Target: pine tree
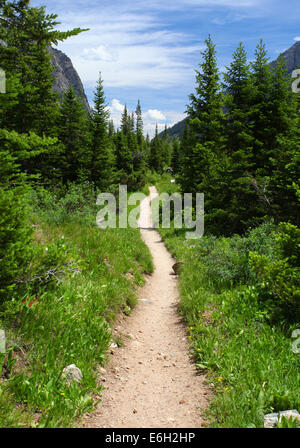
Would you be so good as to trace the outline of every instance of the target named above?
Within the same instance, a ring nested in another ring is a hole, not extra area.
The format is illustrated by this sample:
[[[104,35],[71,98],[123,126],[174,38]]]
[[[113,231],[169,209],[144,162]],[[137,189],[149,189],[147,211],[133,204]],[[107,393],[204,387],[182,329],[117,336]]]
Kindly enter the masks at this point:
[[[79,174],[82,178],[83,173],[87,171],[89,163],[89,148],[90,144],[89,137],[88,118],[81,99],[76,97],[75,90],[71,87],[65,92],[60,110],[58,125],[58,136],[64,147],[60,157],[60,164],[64,182],[70,181],[75,183],[79,178]]]
[[[284,59],[280,57],[274,70],[273,75],[273,86],[271,98],[272,104],[272,115],[274,130],[278,131],[273,138],[273,145],[268,149],[266,165],[268,170],[266,174],[267,193],[269,194],[270,204],[272,214],[276,222],[283,220],[289,220],[299,226],[300,219],[299,212],[299,199],[297,196],[297,189],[299,192],[300,166],[300,128],[299,101],[300,95],[293,94],[290,83],[290,79]]]
[[[180,141],[177,136],[173,139],[172,146],[172,162],[171,164],[174,174],[178,174],[179,173],[182,160],[181,159],[181,146]]]
[[[228,233],[239,233],[244,231],[247,227],[253,223],[252,220],[258,218],[264,214],[264,210],[259,210],[256,195],[251,180],[251,174],[253,171],[253,124],[251,121],[252,109],[255,91],[250,74],[250,69],[247,59],[246,51],[241,43],[233,55],[233,61],[224,76],[226,93],[225,99],[226,117],[226,152],[229,157],[229,163],[225,161],[223,166],[227,170],[219,173],[222,179],[226,179],[227,189],[227,196],[224,200],[224,210],[226,210],[226,225]],[[220,221],[219,225],[221,229],[222,224]],[[222,219],[224,222],[224,214]]]
[[[203,60],[200,65],[200,71],[196,70],[196,89],[195,93],[190,95],[190,105],[186,108],[190,119],[190,126],[195,135],[197,143],[205,144],[209,142],[213,142],[217,150],[222,138],[223,130],[222,97],[220,81],[220,77],[217,65],[215,45],[212,41],[210,34],[208,38],[205,42],[206,48],[201,54]]]
[[[142,112],[141,107],[140,100],[138,100],[138,104],[135,112],[136,116],[136,132],[138,143],[139,146],[141,151],[143,150],[143,139],[144,141],[143,134],[143,123]]]
[[[268,160],[268,155],[275,142],[277,131],[274,127],[272,117],[272,101],[273,79],[265,45],[262,40],[261,40],[257,46],[255,53],[255,60],[251,65],[252,71],[253,95],[253,103],[251,109],[250,120],[252,124],[253,144],[253,170],[256,171],[259,169],[261,173],[267,172],[267,168],[266,164]]]
[[[135,118],[134,113],[133,111],[129,119],[129,131],[130,133],[134,133],[135,131]]]
[[[197,193],[197,186],[194,180],[200,177],[201,173],[196,174],[196,170],[198,167],[198,162],[197,157],[194,156],[194,149],[196,145],[195,139],[190,126],[190,121],[187,119],[185,122],[185,126],[183,134],[181,141],[181,163],[179,171],[179,181],[182,191],[186,193],[190,192]]]
[[[247,62],[247,54],[241,42],[233,56],[233,61],[224,76],[225,82],[224,88],[226,89],[225,103],[227,124],[227,152],[231,155],[237,151],[245,151],[245,157],[252,157],[253,140],[251,118],[251,107],[253,103],[254,91],[250,76],[249,64]]]
[[[151,142],[150,147],[149,168],[158,173],[162,174],[163,170],[163,163],[161,151],[162,147],[161,142],[161,140],[158,133],[158,125],[156,125],[156,127],[155,136]]]
[[[94,97],[94,107],[92,111],[91,124],[91,166],[90,170],[91,174],[91,180],[100,190],[104,191],[115,182],[115,161],[113,152],[112,143],[109,138],[108,133],[109,113],[107,109],[103,87],[103,82],[100,74]]]
[[[48,50],[50,46],[80,33],[85,30],[77,28],[71,31],[63,32],[54,29],[60,23],[56,21],[58,15],[46,14],[44,7],[34,8],[29,6],[29,0],[18,0],[11,2],[2,0],[0,6],[0,16],[1,20],[0,39],[7,45],[0,45],[0,67],[12,76],[16,75],[19,81],[17,103],[7,111],[5,125],[8,129],[23,133],[32,131],[40,135],[55,136],[55,124],[58,110],[57,97],[53,92],[53,68],[51,64],[51,57]]]
[[[109,137],[112,138],[114,136],[115,132],[114,124],[113,120],[110,120],[109,123],[109,129],[108,134],[109,132]]]
[[[0,303],[9,298],[16,287],[17,280],[25,272],[31,256],[31,241],[32,229],[28,224],[28,212],[25,198],[26,188],[23,175],[21,176],[15,160],[7,151],[0,150]]]
[[[163,168],[169,168],[171,164],[172,149],[172,145],[168,132],[167,124],[165,127],[161,143],[161,155],[163,164]]]
[[[123,115],[122,113],[121,122],[121,131],[126,137],[130,133],[131,125],[130,121],[130,116],[127,109],[127,107],[125,104]]]
[[[118,176],[120,176],[120,172],[124,173],[128,176],[132,174],[133,170],[133,158],[131,150],[128,146],[127,138],[122,132],[118,132],[115,136],[114,140],[115,144],[116,152],[116,167],[119,173]]]
[[[193,192],[191,193],[203,192],[202,185],[207,176],[209,169],[206,155],[207,151],[218,153],[222,152],[224,128],[224,119],[222,109],[222,97],[219,72],[217,66],[216,51],[210,35],[205,42],[206,48],[201,54],[203,61],[199,64],[200,70],[196,70],[196,86],[195,93],[190,95],[190,103],[187,110],[189,117],[186,122],[186,126],[182,142],[182,167],[180,175],[180,181],[182,189],[186,192]],[[209,191],[204,191],[208,195]]]

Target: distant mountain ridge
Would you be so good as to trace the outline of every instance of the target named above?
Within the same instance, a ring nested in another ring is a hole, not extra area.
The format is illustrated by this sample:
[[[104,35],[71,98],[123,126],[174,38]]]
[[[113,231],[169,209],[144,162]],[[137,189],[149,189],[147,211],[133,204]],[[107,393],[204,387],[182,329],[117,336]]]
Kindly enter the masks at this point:
[[[82,98],[84,106],[87,111],[90,111],[90,107],[84,89],[82,82],[70,58],[60,50],[55,49],[51,47],[49,51],[52,56],[51,62],[54,68],[53,74],[55,78],[54,87],[54,91],[62,97],[64,92],[68,89],[71,84],[78,97]]]
[[[295,69],[299,68],[300,64],[300,41],[294,44],[294,45],[284,52],[283,51],[282,55],[285,60],[287,65],[288,73],[291,74]],[[171,138],[176,136],[181,137],[184,131],[185,124],[186,118],[168,129],[168,133]],[[270,63],[271,67],[275,68],[278,59]],[[163,136],[163,132],[159,134],[161,138]]]
[[[299,68],[300,62],[300,41],[298,41],[291,47],[283,53],[282,54],[282,55],[286,62],[289,74],[292,74],[293,70]],[[270,65],[275,68],[277,61],[273,61]]]

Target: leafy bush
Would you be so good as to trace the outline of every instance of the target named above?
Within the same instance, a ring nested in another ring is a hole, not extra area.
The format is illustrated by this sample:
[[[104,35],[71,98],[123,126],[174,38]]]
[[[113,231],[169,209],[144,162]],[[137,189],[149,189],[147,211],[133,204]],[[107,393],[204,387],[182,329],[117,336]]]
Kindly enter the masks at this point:
[[[186,241],[182,234],[179,238],[174,229],[160,229],[167,246],[175,257],[184,261],[180,276],[181,303],[179,308],[186,321],[189,337],[197,368],[204,372],[214,391],[210,407],[207,412],[211,425],[215,427],[264,427],[264,414],[289,409],[300,409],[299,388],[299,355],[293,353],[291,335],[298,325],[281,320],[274,325],[273,315],[263,299],[260,279],[256,271],[252,270],[250,260],[251,251],[273,263],[279,255],[278,244],[289,264],[297,266],[299,262],[298,255],[299,246],[295,242],[298,238],[298,230],[282,224],[278,230],[273,223],[266,223],[252,230],[244,237],[220,238],[206,236],[197,241]]]
[[[97,211],[96,201],[97,195],[92,184],[88,182],[84,182],[83,184],[69,184],[67,190],[64,186],[52,191],[46,190],[42,187],[32,189],[29,196],[33,208],[44,220],[50,224],[61,225],[71,220],[69,219],[86,221],[96,217]]]
[[[300,257],[300,229],[292,224],[286,223],[281,223],[278,229],[278,233],[275,238],[276,244],[276,252],[273,260],[268,257],[253,251],[250,255],[250,259],[251,265],[261,280],[262,295],[268,298],[268,303],[270,307],[281,310],[292,319],[298,320],[300,315],[300,269],[299,265]]]
[[[62,236],[46,244],[34,244],[32,252],[32,257],[26,271],[26,273],[19,281],[25,284],[28,292],[32,294],[37,294],[38,291],[42,289],[49,288],[51,283],[55,286],[59,282],[71,275],[80,273],[83,266],[83,261],[80,259],[76,249],[73,245]]]
[[[248,283],[255,284],[257,280],[255,275],[251,268],[249,261],[249,255],[251,251],[256,251],[260,254],[265,254],[272,256],[274,249],[274,235],[275,227],[272,222],[266,222],[259,227],[250,231],[247,236],[243,237],[236,235],[230,238],[203,237],[198,244],[198,255],[203,262],[203,266],[206,276],[215,284],[222,288],[227,286]]]

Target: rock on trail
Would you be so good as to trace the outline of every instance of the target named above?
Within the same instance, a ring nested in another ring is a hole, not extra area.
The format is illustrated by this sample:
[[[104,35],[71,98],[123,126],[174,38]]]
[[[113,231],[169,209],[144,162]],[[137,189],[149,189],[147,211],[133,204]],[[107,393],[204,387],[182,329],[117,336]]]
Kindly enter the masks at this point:
[[[204,426],[205,422],[202,413],[209,403],[210,390],[203,375],[199,375],[189,354],[189,345],[184,325],[177,311],[179,296],[177,286],[177,279],[172,269],[175,262],[165,247],[158,232],[151,228],[151,213],[150,202],[157,194],[155,187],[150,187],[150,195],[142,202],[139,223],[143,239],[150,249],[153,257],[155,268],[154,274],[147,277],[145,286],[141,288],[139,293],[140,301],[138,305],[129,317],[124,317],[118,327],[121,334],[130,336],[124,338],[125,345],[115,350],[106,367],[104,389],[102,399],[95,412],[84,418],[85,427],[104,428],[194,428]]]

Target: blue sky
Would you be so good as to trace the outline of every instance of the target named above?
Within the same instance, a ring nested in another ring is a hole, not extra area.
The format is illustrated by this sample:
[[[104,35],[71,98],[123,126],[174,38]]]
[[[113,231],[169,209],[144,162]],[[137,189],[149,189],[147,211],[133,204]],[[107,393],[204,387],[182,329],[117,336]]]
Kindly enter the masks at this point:
[[[100,0],[32,0],[32,6],[46,5],[48,12],[57,13],[61,22],[60,29],[70,29],[74,27],[90,28],[90,31],[72,38],[57,47],[70,57],[82,80],[90,102],[92,103],[93,92],[100,70],[104,81],[105,93],[112,117],[117,125],[125,103],[130,110],[134,110],[140,98],[144,114],[145,130],[152,135],[157,122],[162,130],[166,124],[171,125],[183,119],[189,94],[194,90],[195,69],[200,61],[200,51],[209,32],[217,46],[218,60],[221,71],[230,64],[232,54],[241,40],[245,44],[250,61],[259,39],[263,38],[267,46],[271,60],[276,59],[280,53],[288,48],[300,39],[300,0],[191,0]]]

